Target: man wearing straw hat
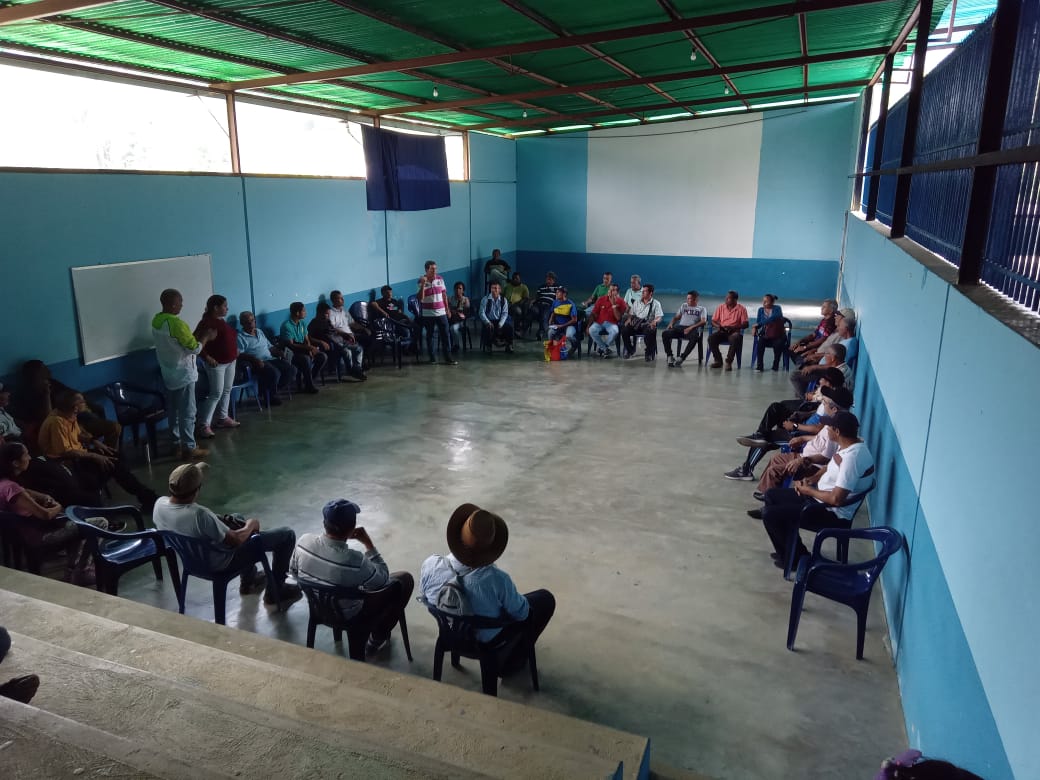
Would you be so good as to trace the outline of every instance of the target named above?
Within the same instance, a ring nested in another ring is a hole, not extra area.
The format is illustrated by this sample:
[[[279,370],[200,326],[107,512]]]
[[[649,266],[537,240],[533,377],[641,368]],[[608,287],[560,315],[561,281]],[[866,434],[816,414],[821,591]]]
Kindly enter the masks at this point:
[[[549,591],[542,589],[523,594],[519,593],[509,575],[493,564],[505,550],[508,540],[508,527],[501,517],[469,502],[458,507],[449,519],[446,535],[450,556],[432,555],[423,562],[420,577],[420,588],[426,603],[435,603],[443,584],[456,577],[460,579],[473,614],[493,618],[512,617],[516,622],[503,628],[478,629],[475,635],[479,642],[488,642],[503,634],[517,634],[523,637],[502,665],[502,674],[510,674],[522,668],[534,644],[549,622],[555,610],[555,598]]]

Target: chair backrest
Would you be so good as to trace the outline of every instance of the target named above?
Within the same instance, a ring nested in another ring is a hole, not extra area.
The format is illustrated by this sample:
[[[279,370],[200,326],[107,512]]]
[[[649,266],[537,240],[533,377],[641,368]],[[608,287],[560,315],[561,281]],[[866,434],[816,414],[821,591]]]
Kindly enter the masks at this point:
[[[117,381],[108,384],[104,388],[105,394],[111,402],[119,421],[124,422],[123,417],[134,418],[144,411],[165,410],[165,397],[160,392],[143,388],[121,381]]]
[[[181,561],[185,573],[203,579],[210,579],[222,573],[212,565],[212,558],[214,554],[227,556],[227,550],[208,540],[184,535],[162,529],[159,534],[167,546],[175,550]]]
[[[362,324],[368,324],[368,319],[367,301],[355,301],[349,307],[348,312],[352,318]]]
[[[439,637],[449,650],[465,650],[479,644],[476,638],[476,631],[483,629],[503,628],[515,622],[510,616],[495,618],[474,615],[462,616],[455,615],[443,612],[424,600],[424,604],[438,623]]]
[[[852,518],[849,522],[851,523],[867,495],[875,489],[877,485],[877,480],[875,476],[866,488],[861,491],[850,494],[842,505],[844,507],[855,505],[855,510]],[[874,471],[874,466],[871,466],[863,476],[873,475]]]
[[[350,620],[343,615],[341,600],[359,600],[363,598],[365,593],[355,588],[318,584],[298,578],[298,583],[308,602],[311,618],[318,623],[331,626],[345,627]]]
[[[814,544],[809,566],[810,575],[815,564],[822,562],[826,567],[843,573],[846,588],[852,591],[861,593],[871,590],[889,558],[904,546],[904,538],[898,530],[887,526],[880,526],[871,528],[853,529],[824,529],[818,534]],[[829,538],[844,540],[860,539],[870,541],[881,545],[875,556],[865,561],[840,564],[824,558],[821,553],[822,543]],[[836,584],[839,580],[831,579],[830,585]]]
[[[421,316],[421,310],[418,297],[417,295],[410,295],[407,299],[407,308],[412,318],[418,320]]]

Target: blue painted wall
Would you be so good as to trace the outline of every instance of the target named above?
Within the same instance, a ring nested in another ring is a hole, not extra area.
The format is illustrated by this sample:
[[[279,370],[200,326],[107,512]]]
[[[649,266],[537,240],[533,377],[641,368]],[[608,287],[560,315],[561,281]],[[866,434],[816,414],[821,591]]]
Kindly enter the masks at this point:
[[[516,151],[510,140],[471,135],[471,181],[451,184],[452,206],[430,212],[384,213],[367,211],[364,181],[336,179],[145,174],[0,172],[0,267],[4,279],[0,326],[8,334],[27,334],[31,326],[33,337],[12,339],[0,354],[0,377],[10,376],[24,359],[39,358],[50,364],[56,376],[75,387],[91,388],[119,378],[141,376],[155,365],[150,351],[86,367],[80,361],[69,268],[80,265],[119,262],[202,253],[212,254],[215,289],[228,297],[232,313],[253,308],[263,326],[278,328],[292,300],[302,300],[310,306],[336,287],[352,301],[390,281],[406,297],[427,259],[436,259],[447,281],[470,281],[470,270],[498,246],[510,258],[516,258]]]
[[[862,345],[857,380],[857,403],[869,444],[879,456],[879,488],[870,503],[872,522],[894,525],[907,535],[910,559],[895,558],[883,574],[885,600],[910,743],[931,755],[945,757],[991,780],[1040,777],[1040,752],[1035,739],[1035,703],[1040,695],[1040,677],[1035,670],[1035,649],[1040,641],[1040,611],[1035,604],[1040,582],[1034,551],[1040,547],[1040,530],[1030,481],[1040,423],[1036,410],[1036,389],[1040,384],[1040,350],[1002,324],[859,219],[850,219],[843,296],[859,311]]]
[[[529,283],[541,279],[548,269],[581,288],[593,286],[603,269],[623,278],[637,272],[664,292],[681,292],[693,287],[713,297],[735,287],[750,299],[770,291],[784,298],[819,298],[833,296],[838,274],[844,211],[851,198],[851,180],[846,178],[854,162],[850,144],[858,117],[857,106],[849,103],[764,114],[761,147],[746,152],[759,156],[758,201],[747,205],[755,210],[752,258],[736,258],[586,253],[588,198],[588,137],[585,133],[517,140],[517,265]],[[652,191],[656,184],[650,176],[644,181],[631,181],[631,187]],[[639,133],[637,125],[626,132]],[[724,128],[704,132],[726,132]]]
[[[798,112],[775,111],[764,113],[756,210],[753,257],[758,258],[791,258],[832,261],[839,257],[844,213],[851,200],[852,180],[842,176],[853,170],[855,161],[854,150],[850,143],[859,115],[856,103],[817,106]]]

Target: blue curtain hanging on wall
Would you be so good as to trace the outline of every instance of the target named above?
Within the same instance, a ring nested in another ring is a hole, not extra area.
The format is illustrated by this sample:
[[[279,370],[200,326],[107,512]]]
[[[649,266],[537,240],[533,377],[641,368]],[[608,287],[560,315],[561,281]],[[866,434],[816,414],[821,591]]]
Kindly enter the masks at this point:
[[[424,136],[400,133],[362,126],[363,141],[367,170],[366,186],[368,210],[414,211],[450,207],[450,194],[444,138],[437,136]]]

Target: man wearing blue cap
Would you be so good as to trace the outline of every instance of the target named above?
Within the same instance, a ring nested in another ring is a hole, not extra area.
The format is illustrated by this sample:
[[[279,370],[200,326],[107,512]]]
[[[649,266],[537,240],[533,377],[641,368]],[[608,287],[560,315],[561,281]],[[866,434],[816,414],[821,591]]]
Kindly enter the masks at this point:
[[[357,504],[345,499],[334,499],[323,507],[324,534],[305,534],[300,537],[290,563],[290,572],[302,583],[348,588],[366,592],[364,598],[340,598],[340,610],[345,619],[361,617],[373,625],[365,650],[368,658],[388,647],[390,634],[413,592],[414,580],[410,573],[402,571],[390,573],[386,564],[364,528],[356,526],[356,516],[361,510]],[[364,547],[364,552],[348,545],[349,540],[354,540]]]

